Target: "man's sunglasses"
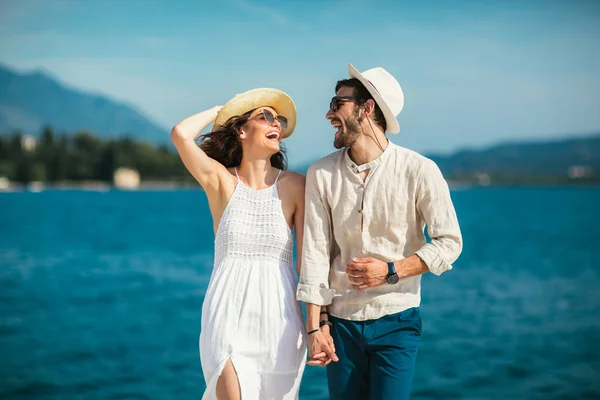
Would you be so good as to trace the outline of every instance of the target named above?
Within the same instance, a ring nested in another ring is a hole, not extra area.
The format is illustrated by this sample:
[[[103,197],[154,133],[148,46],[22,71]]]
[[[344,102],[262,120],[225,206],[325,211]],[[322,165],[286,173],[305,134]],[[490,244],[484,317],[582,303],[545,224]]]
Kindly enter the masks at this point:
[[[258,114],[253,118],[258,118],[259,120],[263,120],[270,124],[270,125],[274,123],[275,119],[277,119],[281,125],[282,129],[286,129],[288,125],[288,121],[286,117],[280,115],[275,118],[275,117],[272,112],[266,109],[264,109]]]
[[[330,106],[330,110],[333,112],[337,112],[340,107],[345,103],[351,101],[355,101],[358,99],[354,96],[335,96],[331,99]]]

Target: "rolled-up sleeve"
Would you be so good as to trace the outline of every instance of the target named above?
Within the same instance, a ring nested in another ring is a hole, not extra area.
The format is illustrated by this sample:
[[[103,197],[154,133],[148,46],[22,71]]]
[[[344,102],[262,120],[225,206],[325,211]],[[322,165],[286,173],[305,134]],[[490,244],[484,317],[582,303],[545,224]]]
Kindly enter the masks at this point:
[[[424,163],[420,173],[417,197],[417,208],[424,219],[431,241],[422,246],[416,253],[425,263],[433,274],[439,275],[448,270],[452,269],[452,264],[459,256],[462,250],[462,237],[455,209],[452,202],[448,185],[437,165],[432,161],[428,159]]]
[[[306,180],[305,201],[305,215],[301,269],[297,291],[297,300],[318,305],[327,305],[331,304],[335,291],[329,287],[330,253],[332,242],[331,216],[328,204],[324,200],[322,184],[318,179],[319,169],[314,165],[308,169]]]

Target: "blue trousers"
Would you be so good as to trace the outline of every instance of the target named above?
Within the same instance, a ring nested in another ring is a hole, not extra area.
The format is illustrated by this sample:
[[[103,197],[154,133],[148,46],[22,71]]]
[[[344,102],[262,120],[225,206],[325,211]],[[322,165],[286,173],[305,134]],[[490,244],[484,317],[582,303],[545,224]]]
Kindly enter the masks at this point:
[[[348,400],[409,399],[415,364],[422,327],[419,307],[415,307],[401,312],[385,316],[376,320],[353,321],[330,317],[333,325],[332,334],[339,361],[330,363],[327,367],[328,387],[331,400]]]

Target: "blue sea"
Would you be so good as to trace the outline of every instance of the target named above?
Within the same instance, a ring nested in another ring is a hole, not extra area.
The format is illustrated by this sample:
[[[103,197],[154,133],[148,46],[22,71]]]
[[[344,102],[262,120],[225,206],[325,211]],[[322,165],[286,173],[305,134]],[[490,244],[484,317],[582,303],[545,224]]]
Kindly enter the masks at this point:
[[[26,192],[0,193],[0,399],[199,399],[205,387],[198,354],[201,307],[211,272],[213,239],[212,224],[204,194],[198,190],[107,192],[51,190],[36,193]],[[423,333],[413,388],[413,399],[600,399],[600,188],[505,188],[456,189],[452,193],[464,236],[464,251],[452,270],[439,277],[429,274],[423,277],[422,302]],[[300,399],[327,399],[325,369],[307,367],[301,386]]]

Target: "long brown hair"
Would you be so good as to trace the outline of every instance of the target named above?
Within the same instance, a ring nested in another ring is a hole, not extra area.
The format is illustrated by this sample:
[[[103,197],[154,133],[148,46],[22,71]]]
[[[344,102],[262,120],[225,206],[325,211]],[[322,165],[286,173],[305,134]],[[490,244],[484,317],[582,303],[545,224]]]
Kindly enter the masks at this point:
[[[239,137],[241,128],[247,121],[253,110],[242,115],[232,117],[221,126],[209,133],[200,136],[201,141],[199,147],[211,158],[219,162],[227,168],[240,166],[243,154],[241,141]],[[287,170],[287,159],[283,145],[280,142],[280,149],[276,154],[272,155],[270,161],[272,166],[278,169]]]

